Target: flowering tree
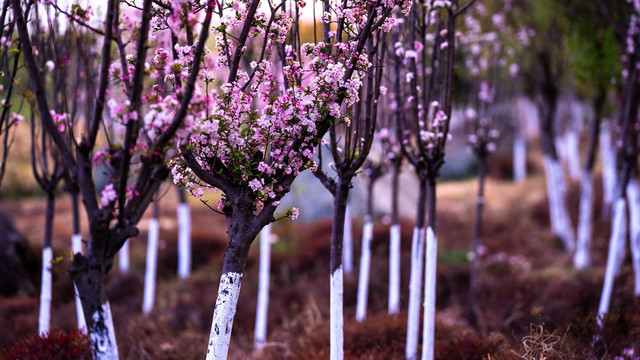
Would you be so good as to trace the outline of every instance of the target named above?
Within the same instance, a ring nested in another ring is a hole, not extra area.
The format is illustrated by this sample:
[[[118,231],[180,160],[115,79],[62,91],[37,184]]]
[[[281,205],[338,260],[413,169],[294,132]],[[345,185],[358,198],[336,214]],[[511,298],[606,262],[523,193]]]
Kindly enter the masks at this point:
[[[366,204],[362,237],[361,256],[359,272],[356,311],[356,321],[362,321],[366,318],[371,260],[371,243],[373,239],[373,208],[374,194],[373,192],[375,183],[384,173],[384,155],[381,151],[380,145],[377,133],[374,133],[374,143],[366,161],[364,162],[363,167],[367,182],[366,197]],[[374,99],[377,105],[378,99]]]
[[[53,2],[45,4],[52,17],[65,16],[82,61],[77,65],[80,73],[88,77],[91,91],[86,94],[86,104],[92,111],[79,132],[72,124],[64,124],[70,117],[53,106],[42,68],[36,57],[38,49],[32,40],[35,34],[29,31],[27,23],[34,20],[18,0],[11,0],[11,5],[33,91],[33,97],[43,126],[51,137],[73,182],[78,185],[89,222],[90,233],[86,243],[86,254],[75,253],[70,272],[82,299],[94,359],[117,359],[118,355],[109,306],[105,290],[105,276],[112,266],[114,257],[126,239],[138,233],[137,224],[161,182],[168,176],[169,170],[165,165],[165,156],[191,108],[198,105],[203,100],[192,99],[213,11],[213,3],[199,3],[187,4],[145,0],[140,8],[132,4],[121,13],[119,1],[111,0],[107,3],[103,31],[93,24],[92,10],[75,4],[66,9]],[[86,32],[103,38],[99,69],[93,68],[89,60],[93,53],[78,40],[80,34]],[[184,45],[186,29],[193,29],[201,13],[205,13],[201,33],[195,46]],[[96,179],[93,172],[94,163],[107,168],[107,184],[97,198]],[[112,120],[118,123],[120,132],[107,130],[104,111],[108,103]],[[167,40],[159,39],[161,31],[171,27],[176,35]],[[154,57],[147,62],[147,52],[151,44],[157,46]],[[119,57],[114,63],[111,55],[114,43]],[[145,78],[149,78],[155,84],[145,90]],[[109,89],[110,84],[117,85],[120,90],[113,94]],[[175,48],[173,61],[165,47]],[[143,117],[143,105],[151,110]],[[97,151],[98,144],[105,144],[102,151]],[[51,32],[47,35],[56,38],[57,33]],[[151,30],[158,38],[149,37]],[[59,66],[70,66],[62,61]]]
[[[210,54],[212,65],[226,74],[226,81],[216,90],[204,86],[206,102],[196,115],[190,135],[180,143],[180,156],[172,163],[174,180],[199,198],[206,188],[212,188],[223,192],[217,210],[227,217],[229,244],[225,254],[218,297],[215,307],[207,358],[226,358],[237,301],[250,245],[262,228],[280,217],[298,217],[295,208],[280,216],[274,216],[276,208],[298,174],[305,169],[314,167],[313,158],[315,148],[324,134],[335,124],[346,121],[340,107],[354,105],[358,99],[362,79],[370,64],[364,49],[371,35],[380,27],[389,28],[394,22],[388,18],[394,3],[386,1],[366,2],[356,1],[326,2],[323,14],[325,40],[311,44],[299,44],[294,36],[289,38],[289,46],[281,46],[287,42],[287,34],[294,20],[282,10],[282,5],[261,4],[260,0],[217,3],[218,24],[215,29],[217,54]],[[259,50],[259,55],[246,51],[252,40]],[[341,260],[332,260],[332,274],[339,266]],[[241,63],[251,63],[251,69],[241,69]],[[274,50],[279,50],[280,61],[275,60]],[[205,76],[204,83],[212,82],[213,78]]]
[[[547,181],[550,221],[553,234],[559,236],[566,251],[573,251],[575,246],[575,233],[568,213],[565,199],[566,193],[566,183],[563,170],[558,157],[558,152],[555,144],[557,125],[557,111],[562,81],[566,80],[567,56],[563,37],[566,31],[568,21],[563,14],[555,9],[552,2],[544,1],[514,3],[513,11],[508,14],[522,28],[535,35],[526,40],[527,49],[535,55],[523,67],[523,75],[539,98],[538,105],[540,116],[540,140],[544,155],[544,165]]]
[[[626,216],[628,184],[634,173],[640,149],[639,145],[640,127],[638,120],[638,107],[640,103],[640,55],[637,50],[640,46],[640,2],[633,1],[629,25],[626,32],[623,78],[623,93],[618,122],[621,132],[621,137],[618,148],[618,181],[612,221],[612,227],[604,283],[598,311],[598,323],[601,327],[603,318],[608,311],[615,276],[618,274],[623,261],[626,244],[627,221]],[[637,228],[638,210],[638,203],[628,205],[631,219],[630,224],[637,223],[630,228],[634,231],[630,237],[636,281],[636,287],[639,283],[638,278],[640,274],[640,235]],[[632,200],[638,200],[637,191],[636,194],[632,194]]]
[[[603,116],[607,116],[606,108],[608,93],[612,86],[611,79],[619,76],[621,70],[619,57],[621,44],[625,36],[624,32],[618,33],[614,27],[610,27],[611,21],[601,15],[602,6],[606,6],[608,15],[620,12],[627,6],[621,6],[623,1],[597,2],[566,1],[560,4],[559,9],[568,16],[577,19],[590,19],[586,21],[573,21],[569,30],[568,42],[572,55],[570,64],[576,80],[576,89],[591,100],[595,116],[589,125],[588,146],[584,160],[581,184],[580,209],[578,225],[576,249],[574,256],[574,266],[579,269],[584,269],[590,264],[591,232],[593,197],[592,173],[595,162]],[[603,174],[607,172],[608,165],[615,167],[615,160],[605,159],[603,151]],[[605,141],[602,146],[609,146]]]
[[[394,88],[397,105],[405,104],[399,120],[398,134],[405,156],[415,169],[420,182],[417,217],[412,244],[412,260],[406,354],[406,358],[413,359],[417,357],[419,306],[421,295],[421,274],[425,232],[427,236],[427,253],[425,273],[425,313],[423,347],[423,359],[433,359],[433,337],[435,309],[435,276],[437,247],[435,233],[436,196],[435,192],[438,173],[444,161],[446,143],[450,137],[449,128],[452,105],[452,92],[456,35],[455,24],[457,17],[473,4],[472,0],[461,4],[456,1],[432,1],[414,6],[405,23],[394,36],[396,70]],[[425,231],[425,217],[429,222]]]
[[[514,89],[510,86],[518,72],[518,68],[514,60],[515,50],[509,45],[515,42],[510,37],[514,32],[505,21],[505,17],[502,11],[488,11],[483,4],[478,4],[465,18],[466,31],[461,40],[460,50],[464,53],[466,67],[470,76],[471,89],[469,106],[465,113],[465,127],[467,131],[468,150],[475,156],[478,165],[478,187],[475,218],[473,225],[472,246],[470,254],[471,265],[469,287],[469,320],[474,326],[478,326],[478,311],[476,302],[482,241],[483,215],[485,202],[484,191],[488,158],[496,149],[496,144],[499,139],[501,126],[505,124],[504,118],[508,115],[509,105],[503,104],[513,101],[510,97]],[[507,13],[510,8],[510,1],[497,3]]]
[[[40,301],[38,333],[42,336],[48,334],[50,326],[51,303],[52,299],[52,269],[53,253],[51,245],[52,239],[53,222],[55,211],[55,193],[64,175],[64,168],[60,158],[53,147],[50,138],[44,131],[36,134],[36,123],[35,118],[32,114],[31,125],[31,147],[32,169],[37,182],[44,191],[46,195],[46,203],[44,237],[42,252],[42,269]]]
[[[403,154],[400,147],[396,130],[397,126],[399,107],[397,103],[392,101],[394,94],[393,93],[381,100],[387,100],[387,104],[395,104],[394,110],[382,115],[380,128],[378,132],[378,136],[382,146],[384,169],[391,172],[391,207],[390,216],[391,224],[390,228],[389,257],[389,281],[388,314],[397,314],[400,310],[400,262],[401,234],[399,220],[399,179],[401,168],[403,161]]]

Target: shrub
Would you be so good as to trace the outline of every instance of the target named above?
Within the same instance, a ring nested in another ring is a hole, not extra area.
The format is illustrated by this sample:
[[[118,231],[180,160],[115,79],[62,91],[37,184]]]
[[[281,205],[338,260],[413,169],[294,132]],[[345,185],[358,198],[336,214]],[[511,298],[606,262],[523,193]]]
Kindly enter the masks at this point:
[[[37,335],[30,336],[17,340],[14,345],[2,351],[0,355],[0,360],[88,360],[92,359],[91,349],[88,336],[76,330],[71,331],[59,331],[53,332],[44,337]]]

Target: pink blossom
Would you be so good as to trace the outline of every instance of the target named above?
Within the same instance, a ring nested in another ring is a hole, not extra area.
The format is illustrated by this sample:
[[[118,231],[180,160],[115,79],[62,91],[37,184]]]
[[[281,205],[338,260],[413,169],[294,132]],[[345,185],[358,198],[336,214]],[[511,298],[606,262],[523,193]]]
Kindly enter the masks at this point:
[[[101,202],[103,206],[108,206],[111,202],[115,200],[117,196],[116,192],[112,183],[108,183],[105,187],[101,192]]]

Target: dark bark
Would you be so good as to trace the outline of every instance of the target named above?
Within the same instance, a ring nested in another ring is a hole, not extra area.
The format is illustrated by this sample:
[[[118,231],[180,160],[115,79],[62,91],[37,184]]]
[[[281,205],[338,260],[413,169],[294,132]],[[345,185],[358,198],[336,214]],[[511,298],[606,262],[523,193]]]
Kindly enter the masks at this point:
[[[232,194],[227,194],[232,203],[223,210],[226,216],[227,222],[229,242],[225,253],[222,274],[233,272],[243,274],[245,269],[249,251],[251,245],[254,240],[263,227],[273,219],[272,212],[270,217],[257,217],[253,215],[251,196],[251,190],[247,188],[245,189],[238,189]],[[266,221],[260,219],[271,219]]]
[[[399,186],[399,181],[400,169],[401,161],[394,159],[392,162],[391,193],[391,224],[394,225],[398,224],[398,218],[399,202],[398,198]]]
[[[426,198],[427,216],[427,227],[430,227],[436,234],[436,176],[429,174],[427,178]]]
[[[591,129],[589,140],[589,144],[588,153],[585,164],[584,168],[585,172],[591,173],[592,172],[595,161],[596,154],[598,146],[598,141],[600,133],[600,127],[602,115],[606,99],[606,90],[600,88],[594,98],[594,107],[595,117]]]
[[[179,202],[183,204],[187,203],[187,200],[185,195],[185,191],[179,187],[177,187],[178,192]]]
[[[417,200],[418,204],[417,205],[417,209],[415,222],[418,229],[422,229],[425,227],[425,223],[427,210],[426,211],[427,199],[427,179],[424,177],[420,177],[419,192]]]
[[[552,67],[550,55],[546,53],[541,53],[538,56],[542,74],[542,83],[540,88],[541,94],[541,102],[539,105],[541,117],[540,125],[541,131],[541,143],[544,153],[557,161],[557,153],[554,141],[555,137],[555,133],[554,122],[557,105],[558,89],[556,84],[557,80],[552,71]]]
[[[618,159],[619,165],[618,188],[619,198],[626,199],[626,187],[637,162],[638,154],[638,130],[636,130],[638,111],[638,106],[640,102],[640,85],[638,81],[640,77],[639,70],[636,65],[638,58],[637,52],[626,55],[629,57],[627,66],[628,76],[623,95],[623,106],[620,115],[620,122],[622,130],[622,146],[618,151]],[[633,37],[636,48],[640,45],[640,35],[636,34]]]
[[[472,251],[473,257],[471,265],[468,300],[469,302],[469,319],[472,326],[477,327],[478,323],[477,293],[478,285],[480,259],[479,248],[482,242],[482,222],[484,203],[484,192],[486,161],[486,156],[479,154],[478,157],[478,190],[476,208],[474,223],[472,245]]]
[[[344,229],[345,215],[349,190],[350,181],[341,180],[337,185],[334,197],[333,223],[332,227],[330,261],[330,274],[334,274],[335,271],[342,266],[342,257],[343,243]]]
[[[52,237],[52,233],[53,223],[55,211],[55,196],[53,191],[47,192],[46,201],[45,224],[44,240],[43,245],[46,249],[46,247],[51,247]]]
[[[373,200],[374,198],[373,191],[375,183],[383,174],[382,166],[375,165],[371,165],[366,168],[365,172],[368,176],[367,191],[367,195],[366,212],[365,216],[371,220],[373,215]]]

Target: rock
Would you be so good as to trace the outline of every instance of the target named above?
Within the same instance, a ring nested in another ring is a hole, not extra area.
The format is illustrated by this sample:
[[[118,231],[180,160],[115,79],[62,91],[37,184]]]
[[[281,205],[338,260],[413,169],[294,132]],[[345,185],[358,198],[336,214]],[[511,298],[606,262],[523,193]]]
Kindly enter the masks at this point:
[[[35,265],[37,268],[37,261],[35,256],[29,247],[27,240],[22,233],[18,230],[11,217],[8,213],[0,209],[0,275],[0,295],[6,296],[10,296],[14,295],[20,291],[32,292],[34,288],[28,276],[28,270]]]

